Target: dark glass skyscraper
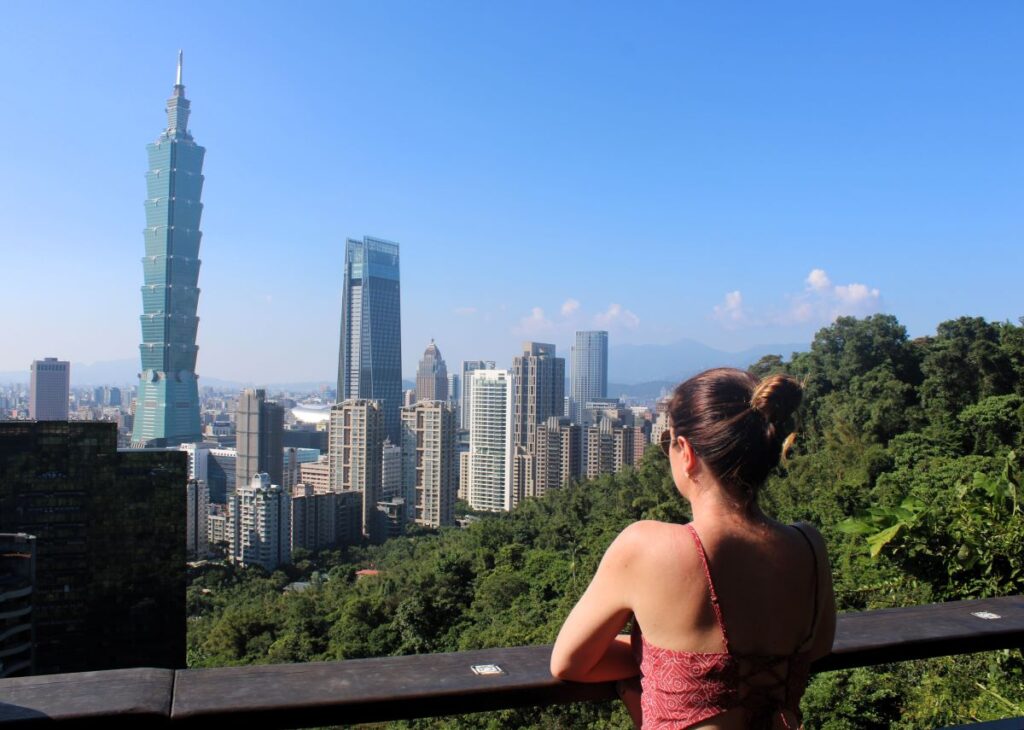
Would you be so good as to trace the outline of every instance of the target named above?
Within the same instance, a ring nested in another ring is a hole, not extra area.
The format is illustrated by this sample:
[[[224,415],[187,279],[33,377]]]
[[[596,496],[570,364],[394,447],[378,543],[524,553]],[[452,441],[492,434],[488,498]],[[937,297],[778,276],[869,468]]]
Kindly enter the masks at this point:
[[[367,399],[380,401],[384,418],[385,434],[393,444],[399,444],[401,435],[399,413],[402,403],[399,248],[397,243],[365,237],[362,241],[347,239],[346,244],[338,376],[338,400]]]
[[[35,583],[32,606],[37,673],[92,671],[128,667],[183,667],[185,662],[186,510],[187,454],[175,449],[117,449],[117,425],[109,422],[0,421],[0,531],[35,535]],[[8,611],[0,604],[0,615]]]
[[[201,440],[198,391],[195,370],[197,351],[196,347],[199,261],[202,173],[205,149],[195,143],[187,127],[190,108],[182,81],[182,57],[179,51],[177,80],[166,108],[168,126],[156,141],[147,146],[149,168],[146,177],[147,185],[144,272],[140,385],[134,420],[132,446],[169,446]]]
[[[573,403],[573,416],[577,423],[581,423],[581,413],[590,400],[606,398],[608,385],[608,331],[577,331],[575,339],[575,344],[571,351],[571,396]]]

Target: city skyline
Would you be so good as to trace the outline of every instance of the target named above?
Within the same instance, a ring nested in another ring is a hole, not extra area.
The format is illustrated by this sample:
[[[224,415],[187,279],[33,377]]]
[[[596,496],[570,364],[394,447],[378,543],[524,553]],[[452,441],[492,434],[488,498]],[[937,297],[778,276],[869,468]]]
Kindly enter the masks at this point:
[[[422,343],[433,336],[453,363],[478,357],[508,364],[523,338],[568,346],[576,329],[608,329],[613,343],[666,343],[689,337],[732,352],[764,342],[805,342],[835,314],[894,313],[914,336],[931,334],[938,321],[963,314],[1017,320],[1012,274],[1021,264],[1021,223],[1014,214],[1022,183],[1021,101],[1008,92],[1023,75],[1011,28],[1020,27],[1021,7],[1007,2],[964,16],[950,8],[887,11],[885,25],[861,10],[821,9],[795,25],[770,9],[699,10],[654,6],[633,14],[597,5],[584,20],[567,8],[378,9],[322,6],[319,27],[257,7],[243,21],[250,40],[236,41],[237,12],[215,7],[200,30],[183,15],[155,25],[156,10],[65,7],[66,24],[54,25],[28,4],[14,4],[0,47],[7,96],[20,110],[0,148],[13,173],[0,190],[10,284],[0,296],[0,310],[33,312],[13,320],[0,371],[21,370],[45,352],[77,364],[126,358],[137,344],[137,312],[138,145],[150,136],[152,109],[172,55],[182,46],[190,57],[190,89],[201,89],[203,139],[216,153],[206,200],[200,373],[250,382],[318,380],[331,371],[345,236],[368,233],[403,241],[405,310],[403,374],[412,374]],[[342,111],[385,104],[418,111],[373,122]],[[297,345],[261,357],[259,333],[268,329]],[[385,59],[362,51],[383,32],[403,48]],[[95,83],[102,87],[105,115],[67,115],[67,109],[94,104]],[[638,257],[618,255],[639,230]],[[27,275],[47,261],[47,287]],[[126,29],[159,25],[144,41]],[[251,109],[273,89],[276,103]],[[95,48],[93,32],[111,37]]]

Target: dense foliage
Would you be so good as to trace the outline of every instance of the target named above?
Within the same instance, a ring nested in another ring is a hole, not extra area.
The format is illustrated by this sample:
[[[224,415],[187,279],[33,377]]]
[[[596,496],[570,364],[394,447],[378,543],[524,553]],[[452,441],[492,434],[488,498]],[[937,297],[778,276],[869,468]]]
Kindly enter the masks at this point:
[[[810,349],[787,360],[768,356],[754,366],[755,373],[788,372],[804,380],[806,389],[797,450],[782,473],[772,477],[762,497],[764,509],[782,521],[808,520],[820,526],[830,549],[840,611],[1020,593],[1024,587],[1024,521],[1020,506],[1024,421],[1024,327],[967,317],[941,324],[935,336],[911,341],[895,317],[876,315],[865,319],[841,318],[817,334]],[[189,589],[189,661],[191,666],[320,660],[548,643],[591,576],[606,546],[625,525],[640,518],[683,521],[688,514],[654,448],[637,468],[558,491],[506,515],[489,516],[465,529],[422,532],[375,547],[354,547],[314,556],[298,555],[289,575],[213,566],[197,571]],[[1018,651],[1006,651],[828,673],[815,677],[802,704],[809,728],[931,727],[1024,714],[1024,664]],[[629,727],[622,708],[608,703],[416,721],[416,727]],[[304,591],[282,590],[297,577],[309,581]],[[357,569],[378,568],[380,575],[356,578]]]

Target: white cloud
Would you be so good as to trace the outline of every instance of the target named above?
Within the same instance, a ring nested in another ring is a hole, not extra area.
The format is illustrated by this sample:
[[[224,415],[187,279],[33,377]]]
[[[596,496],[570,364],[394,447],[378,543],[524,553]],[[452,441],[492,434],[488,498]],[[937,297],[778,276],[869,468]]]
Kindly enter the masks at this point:
[[[620,304],[612,303],[605,312],[596,314],[593,318],[595,325],[607,329],[614,329],[618,328],[631,329],[635,329],[639,326],[640,322],[639,318],[631,311],[622,307]]]
[[[865,284],[855,283],[843,286],[836,286],[834,292],[837,299],[844,304],[855,307],[866,306],[876,306],[880,297],[880,291],[876,288],[869,289]]]
[[[816,291],[822,291],[826,290],[831,286],[831,282],[825,271],[821,269],[813,269],[807,277],[806,282],[809,289]]]
[[[515,333],[519,335],[534,336],[544,335],[550,333],[555,329],[554,324],[551,320],[546,317],[544,310],[540,307],[534,307],[531,311],[530,315],[521,319],[515,329]]]
[[[880,290],[861,283],[834,285],[825,271],[817,268],[811,271],[805,279],[806,287],[803,293],[790,297],[790,308],[776,319],[778,323],[783,324],[812,322],[818,324],[827,324],[844,315],[864,316],[881,310],[881,297]]]
[[[563,317],[568,317],[575,313],[580,307],[580,302],[573,298],[569,298],[562,304],[560,312]]]
[[[825,270],[816,267],[804,278],[804,290],[784,296],[789,305],[781,311],[766,307],[763,314],[752,314],[745,309],[742,294],[738,290],[727,293],[723,302],[713,307],[712,318],[720,322],[727,328],[773,325],[811,324],[822,325],[831,323],[839,316],[866,316],[881,310],[882,306],[880,290],[862,283],[834,284]]]
[[[467,306],[465,307],[459,307],[454,309],[454,314],[462,316],[471,316],[477,312],[477,307]]]
[[[739,289],[726,294],[723,303],[713,308],[713,317],[729,326],[735,326],[746,320],[746,316],[743,306],[742,295]]]

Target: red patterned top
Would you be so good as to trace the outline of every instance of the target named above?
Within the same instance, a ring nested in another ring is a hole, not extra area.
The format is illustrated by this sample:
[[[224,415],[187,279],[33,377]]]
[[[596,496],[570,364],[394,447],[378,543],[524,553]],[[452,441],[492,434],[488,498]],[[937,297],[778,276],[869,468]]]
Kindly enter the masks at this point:
[[[678,651],[657,647],[646,641],[635,622],[632,643],[642,674],[642,709],[644,730],[681,730],[738,707],[745,708],[748,728],[792,728],[800,722],[799,701],[806,687],[809,674],[809,653],[807,647],[813,637],[817,618],[817,557],[807,535],[798,527],[794,526],[809,544],[815,562],[814,617],[809,635],[791,655],[755,655],[737,654],[730,651],[727,631],[701,540],[691,524],[687,524],[701,558],[715,615],[721,631],[724,651],[719,653]]]

